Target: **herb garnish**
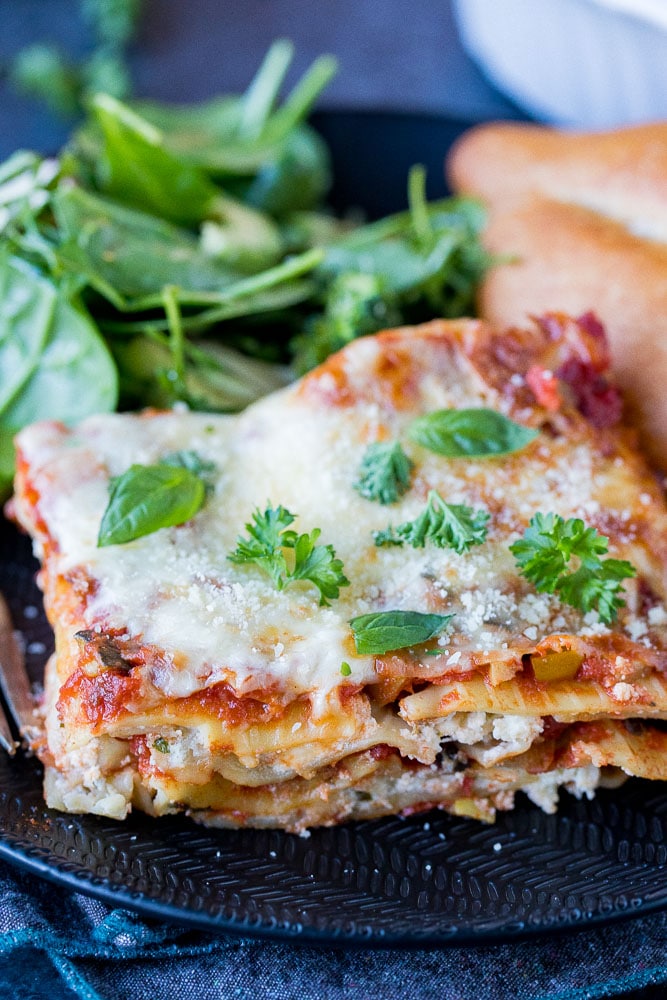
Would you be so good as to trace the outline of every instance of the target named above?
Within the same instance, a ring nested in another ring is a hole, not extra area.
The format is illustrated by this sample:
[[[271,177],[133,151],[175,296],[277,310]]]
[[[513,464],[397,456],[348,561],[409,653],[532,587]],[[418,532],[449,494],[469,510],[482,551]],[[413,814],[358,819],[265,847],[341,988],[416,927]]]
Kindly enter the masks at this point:
[[[394,610],[383,612],[376,612],[355,617],[350,622],[354,637],[357,653],[369,655],[380,655],[390,651],[420,644],[440,634],[454,615],[427,614],[413,611]]]
[[[193,449],[183,449],[166,455],[161,460],[161,464],[187,469],[196,475],[202,480],[207,495],[213,492],[214,486],[214,475],[217,467],[214,462],[204,459]]]
[[[351,672],[351,667],[349,663],[343,660],[340,667],[340,672],[342,676],[350,676],[352,671]]]
[[[206,486],[201,477],[185,465],[162,463],[150,466],[134,464],[121,475],[111,479],[109,501],[101,522],[98,538],[98,547],[126,543],[152,533],[162,528],[179,525],[191,519],[202,508],[206,494]]]
[[[235,564],[255,563],[270,576],[279,591],[296,580],[308,580],[320,591],[320,605],[327,606],[330,599],[339,598],[340,588],[350,584],[344,574],[342,561],[337,558],[332,545],[316,544],[321,532],[317,527],[309,533],[300,534],[288,528],[295,521],[295,515],[282,506],[275,508],[267,507],[263,513],[258,508],[254,511],[251,522],[245,525],[249,537],[239,537],[236,548],[227,558]]]
[[[622,589],[621,580],[635,576],[637,571],[629,561],[601,557],[608,551],[608,538],[598,533],[595,528],[586,526],[583,520],[576,518],[565,519],[554,513],[538,513],[533,516],[523,536],[510,546],[522,574],[535,585],[537,592],[557,593],[563,602],[583,612],[595,610],[603,623],[609,625],[615,620],[618,609],[625,604],[618,595]]]
[[[353,487],[365,498],[385,505],[395,503],[409,488],[411,471],[414,465],[404,451],[400,443],[396,442],[376,442],[369,445],[364,453],[359,470],[359,477]]]
[[[466,409],[443,409],[429,413],[414,420],[410,426],[408,433],[413,440],[427,449],[447,457],[482,457],[506,454],[521,450],[538,436],[539,431],[514,422],[499,412],[486,408],[470,408]]]
[[[428,496],[426,506],[420,515],[412,521],[404,522],[395,528],[391,526],[385,530],[373,532],[376,546],[399,545],[406,543],[415,548],[423,548],[427,541],[439,548],[451,548],[460,554],[466,552],[474,545],[481,545],[486,540],[489,513],[482,509],[475,510],[467,505],[448,504],[436,490],[430,490]]]
[[[161,753],[170,753],[170,746],[168,741],[163,737],[158,737],[153,744],[153,748],[157,750]]]

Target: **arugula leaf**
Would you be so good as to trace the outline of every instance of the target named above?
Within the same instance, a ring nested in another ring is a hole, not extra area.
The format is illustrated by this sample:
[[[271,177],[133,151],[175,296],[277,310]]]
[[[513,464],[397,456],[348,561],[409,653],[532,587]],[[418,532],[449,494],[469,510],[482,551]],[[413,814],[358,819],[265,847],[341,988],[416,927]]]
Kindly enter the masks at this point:
[[[480,545],[485,541],[487,533],[487,525],[490,515],[483,509],[476,510],[466,505],[448,504],[436,490],[430,490],[428,496],[426,506],[423,511],[415,520],[406,522],[395,528],[390,527],[384,531],[373,532],[376,546],[409,544],[414,548],[423,548],[428,541],[440,548],[451,548],[460,554],[466,552],[474,545]]]
[[[481,457],[512,453],[521,450],[538,436],[539,431],[516,423],[499,412],[485,408],[445,409],[435,411],[415,419],[410,426],[408,433],[413,440],[429,450],[448,457]]]
[[[194,517],[203,505],[206,493],[202,479],[191,470],[183,466],[161,463],[151,466],[134,464],[121,475],[111,480],[109,501],[101,522],[98,538],[98,547],[126,543],[152,533],[162,528],[180,525]]]
[[[599,534],[595,528],[586,526],[583,520],[576,518],[563,519],[559,514],[537,512],[522,537],[509,546],[522,575],[535,585],[537,592],[557,593],[563,602],[585,612],[596,610],[601,621],[608,625],[612,624],[624,602],[619,596],[622,580],[636,576],[636,569],[629,561],[601,557],[608,551],[608,537]]]
[[[341,349],[358,337],[373,333],[399,323],[402,315],[396,310],[394,297],[383,276],[354,272],[346,272],[331,278],[325,293],[324,312],[320,315],[311,316],[305,326],[304,332],[293,338],[291,348],[295,355],[295,368],[301,375],[321,363],[331,354]]]
[[[367,614],[355,617],[349,623],[353,632],[356,650],[359,654],[380,655],[390,651],[420,644],[440,634],[454,616],[450,615],[427,614],[413,611],[394,610]]]
[[[344,575],[342,561],[336,557],[333,545],[316,545],[321,532],[318,528],[309,533],[300,534],[289,529],[296,517],[285,508],[279,505],[275,508],[267,507],[263,513],[258,508],[253,512],[252,521],[245,525],[249,538],[238,537],[236,549],[227,557],[232,563],[239,564],[254,563],[269,574],[277,589],[281,590],[295,580],[308,580],[320,591],[320,605],[327,606],[330,598],[339,598],[340,588],[350,584]],[[286,553],[290,556],[289,564]]]
[[[410,174],[411,210],[357,228],[337,238],[327,240],[326,255],[317,272],[322,282],[324,312],[309,318],[305,332],[292,341],[297,372],[304,373],[353,339],[400,323],[421,321],[435,314],[445,316],[463,315],[472,308],[475,289],[490,262],[478,239],[484,215],[476,202],[464,199],[446,199],[428,204],[417,190],[424,181],[418,167]]]
[[[353,487],[365,498],[385,505],[394,503],[409,489],[412,464],[399,442],[375,442],[368,446],[363,456],[359,471],[359,477]]]

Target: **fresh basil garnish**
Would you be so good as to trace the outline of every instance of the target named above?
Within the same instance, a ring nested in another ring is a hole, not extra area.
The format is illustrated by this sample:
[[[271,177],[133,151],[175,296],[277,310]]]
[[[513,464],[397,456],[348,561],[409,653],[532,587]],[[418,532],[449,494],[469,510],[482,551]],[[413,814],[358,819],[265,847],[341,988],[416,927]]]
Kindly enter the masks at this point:
[[[360,654],[379,654],[420,644],[440,634],[454,616],[422,613],[413,611],[394,610],[367,614],[353,618],[350,622],[355,641],[356,651]]]
[[[109,501],[101,522],[98,539],[98,547],[125,543],[152,533],[162,528],[179,525],[192,518],[202,508],[206,493],[204,482],[195,472],[181,465],[161,464],[147,466],[135,464],[121,475],[111,480]]]
[[[538,436],[539,431],[514,422],[497,411],[486,408],[470,408],[466,409],[446,409],[438,410],[415,419],[410,426],[409,435],[415,442],[432,451],[448,457],[480,457],[506,454],[521,450]]]

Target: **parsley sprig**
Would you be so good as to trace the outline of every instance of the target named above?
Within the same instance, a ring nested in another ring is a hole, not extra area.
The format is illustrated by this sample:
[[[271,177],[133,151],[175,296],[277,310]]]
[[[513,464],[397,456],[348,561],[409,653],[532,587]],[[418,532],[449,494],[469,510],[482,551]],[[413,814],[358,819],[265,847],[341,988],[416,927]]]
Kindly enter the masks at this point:
[[[522,575],[535,585],[537,592],[557,593],[563,602],[583,612],[595,610],[603,624],[610,625],[615,620],[618,609],[625,604],[620,595],[622,579],[636,576],[636,569],[629,561],[601,557],[608,552],[608,538],[578,518],[565,519],[554,513],[538,513],[533,516],[523,536],[510,546]]]
[[[365,498],[385,505],[394,503],[408,490],[413,463],[405,453],[400,443],[396,442],[376,442],[369,445],[364,454],[359,470],[359,477],[353,487]]]
[[[232,562],[238,564],[254,563],[269,575],[278,590],[282,590],[295,580],[308,580],[320,591],[320,606],[327,606],[330,599],[338,598],[342,587],[350,584],[343,572],[343,563],[336,556],[332,545],[316,544],[321,532],[317,527],[309,533],[299,534],[290,528],[296,517],[280,504],[277,508],[267,507],[263,513],[258,507],[252,514],[252,521],[245,525],[249,537],[239,537],[236,548],[227,558]]]
[[[414,520],[405,522],[395,528],[391,527],[374,533],[375,546],[400,545],[406,543],[415,548],[424,548],[427,541],[439,548],[452,548],[459,554],[467,552],[472,546],[482,544],[486,538],[489,513],[481,509],[476,510],[466,505],[448,504],[436,490],[430,490],[428,496],[426,506],[420,515]]]

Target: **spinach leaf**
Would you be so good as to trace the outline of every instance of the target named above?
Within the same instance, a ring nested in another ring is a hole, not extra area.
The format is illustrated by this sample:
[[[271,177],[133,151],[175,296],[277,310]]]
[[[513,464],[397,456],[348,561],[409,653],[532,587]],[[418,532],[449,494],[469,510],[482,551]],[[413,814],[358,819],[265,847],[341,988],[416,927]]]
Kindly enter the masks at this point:
[[[251,140],[238,134],[241,110],[238,97],[218,96],[209,100],[192,105],[174,105],[142,100],[130,102],[129,107],[162,133],[165,145],[169,151],[183,161],[199,168],[214,178],[238,175],[244,177],[252,176],[268,156],[275,152],[276,144],[257,138]],[[77,141],[85,140],[91,150],[96,137],[88,131],[78,134]]]
[[[257,270],[275,263],[282,255],[282,243],[278,229],[269,217],[224,194],[201,169],[188,163],[168,150],[162,133],[130,108],[106,94],[98,94],[91,103],[91,109],[105,139],[97,179],[103,190],[130,204],[175,223],[194,226],[208,219],[217,220],[217,252],[245,270]]]
[[[26,215],[33,217],[48,204],[50,197],[49,188],[57,177],[60,167],[59,163],[56,159],[45,160],[31,152],[18,151],[0,166],[0,231],[6,229],[9,222]]]
[[[111,480],[109,503],[103,515],[99,531],[98,542],[99,547],[126,543],[152,533],[162,528],[179,525],[191,519],[202,508],[206,495],[205,485],[199,475],[183,465],[161,463],[153,466],[132,465],[125,473]]]
[[[131,83],[126,50],[137,28],[142,0],[79,0],[80,16],[91,33],[84,57],[75,61],[68,59],[55,44],[39,42],[21,49],[10,67],[10,77],[19,90],[33,98],[41,101],[54,112],[64,117],[75,116],[87,95],[102,90],[121,97],[131,89]]]
[[[83,274],[97,291],[114,302],[127,307],[132,299],[160,292],[165,285],[173,285],[183,289],[216,291],[227,287],[241,276],[221,260],[212,258],[204,252],[195,236],[186,230],[149,214],[93,194],[75,186],[60,185],[53,198],[53,208],[63,241],[58,253],[61,263]]]
[[[86,311],[71,301],[47,279],[39,275],[25,263],[7,254],[0,256],[0,451],[3,457],[0,473],[0,489],[7,484],[13,469],[12,436],[25,425],[38,419],[54,419],[73,424],[94,412],[114,410],[117,400],[117,378],[115,366],[107,348]]]
[[[104,191],[128,203],[173,222],[188,225],[196,224],[210,215],[219,191],[201,170],[180,160],[166,149],[161,132],[121,102],[107,94],[98,94],[92,99],[90,108],[103,139],[97,179]]]
[[[401,318],[396,299],[380,275],[350,272],[341,274],[332,281],[327,290],[323,315],[309,317],[304,332],[293,338],[291,346],[295,356],[295,367],[298,373],[302,374],[324,361],[329,355],[341,349],[354,339],[398,324]]]
[[[309,317],[304,333],[295,337],[292,343],[297,371],[305,372],[353,339],[399,323],[419,322],[435,315],[447,316],[462,315],[472,310],[475,289],[490,260],[478,239],[484,213],[478,204],[466,199],[448,199],[428,204],[423,197],[423,171],[414,167],[410,175],[411,209],[353,230],[328,242],[325,256],[316,273],[321,283],[323,312]]]
[[[421,286],[440,272],[451,256],[458,242],[458,237],[455,233],[444,234],[432,252],[426,254],[419,248],[413,246],[409,240],[391,239],[358,250],[347,247],[344,238],[337,244],[329,248],[321,269],[324,274],[359,273],[376,276],[383,279],[387,290],[397,296],[418,291]]]
[[[305,126],[301,126],[289,134],[273,155],[266,157],[249,183],[235,186],[234,192],[248,204],[259,210],[281,219],[294,212],[311,210],[320,204],[331,186],[331,165],[328,149],[323,141],[315,131]]]
[[[129,406],[150,405],[160,408],[170,407],[177,399],[184,399],[193,410],[227,412],[240,410],[261,397],[286,386],[291,377],[289,370],[279,365],[248,357],[233,349],[215,341],[185,342],[183,385],[177,387],[171,374],[173,370],[173,358],[168,339],[154,331],[149,335],[141,335],[127,339],[115,338],[111,340],[111,347],[119,369],[121,390],[124,403]]]
[[[35,370],[48,339],[56,302],[55,291],[49,283],[41,280],[23,263],[4,252],[0,260],[0,415],[12,403]]]
[[[420,644],[440,634],[454,615],[427,614],[413,611],[394,610],[367,614],[353,618],[350,623],[353,632],[356,650],[359,654],[376,655]]]
[[[412,439],[427,449],[448,457],[483,457],[510,453],[521,450],[538,436],[539,431],[516,423],[499,412],[485,408],[444,409],[427,414],[414,420],[410,426],[408,433]]]
[[[283,105],[277,108],[279,91],[293,57],[293,46],[285,40],[278,40],[271,47],[246,93],[238,97],[219,97],[194,106],[171,106],[149,102],[133,102],[132,109],[161,132],[165,149],[184,163],[201,169],[206,175],[224,185],[226,191],[246,204],[272,216],[284,218],[288,213],[312,208],[320,203],[331,183],[331,169],[328,149],[316,132],[303,123],[315,100],[335,71],[335,63],[329,56],[318,59],[298,83]]]

